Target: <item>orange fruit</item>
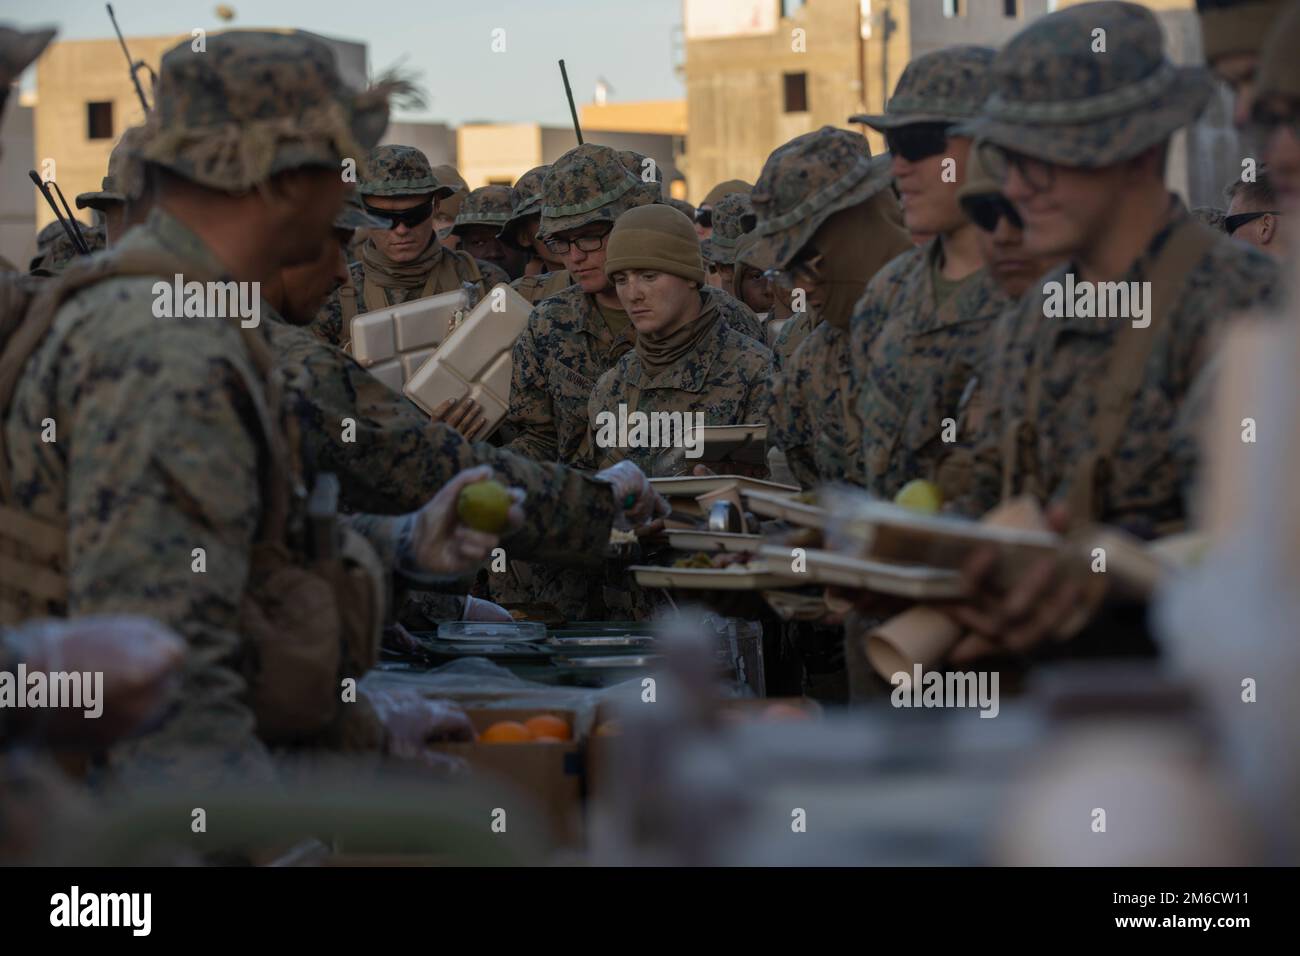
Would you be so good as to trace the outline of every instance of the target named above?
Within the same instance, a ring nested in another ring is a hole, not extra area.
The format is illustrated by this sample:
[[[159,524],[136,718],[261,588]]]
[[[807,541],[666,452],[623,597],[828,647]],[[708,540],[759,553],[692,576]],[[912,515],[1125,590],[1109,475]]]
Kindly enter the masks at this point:
[[[525,725],[516,721],[499,721],[486,728],[479,737],[479,743],[508,743],[529,742],[533,739],[533,735]]]
[[[782,721],[790,721],[794,720],[803,721],[810,720],[811,716],[805,709],[785,703],[774,703],[764,709],[763,716],[765,720]]]
[[[544,714],[531,717],[524,722],[524,726],[533,738],[552,737],[561,740],[568,740],[571,736],[570,727],[566,721],[553,715]]]

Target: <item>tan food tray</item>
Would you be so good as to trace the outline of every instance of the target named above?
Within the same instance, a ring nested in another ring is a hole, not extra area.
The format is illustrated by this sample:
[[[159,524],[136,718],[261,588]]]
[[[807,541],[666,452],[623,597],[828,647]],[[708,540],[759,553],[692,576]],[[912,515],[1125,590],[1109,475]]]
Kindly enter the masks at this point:
[[[637,583],[644,587],[656,587],[674,590],[754,590],[781,586],[783,582],[781,577],[768,571],[764,566],[756,563],[751,567],[705,568],[679,568],[652,566],[632,566],[628,569],[633,572]]]
[[[741,494],[747,496],[756,493],[778,496],[799,494],[801,488],[744,476],[728,475],[714,475],[712,476],[683,476],[663,478],[653,478],[649,481],[654,489],[666,497],[688,497],[692,498],[724,488],[729,483],[735,483]]]
[[[959,572],[934,568],[900,565],[859,559],[824,550],[803,549],[803,571],[794,571],[795,556],[791,547],[767,545],[759,552],[769,570],[786,580],[789,585],[819,584],[866,590],[920,600],[939,600],[965,596]]]
[[[716,551],[733,553],[742,552],[757,552],[763,544],[764,539],[761,535],[697,530],[680,530],[670,529],[666,531],[671,548],[692,551]]]
[[[766,517],[780,519],[800,526],[823,530],[827,528],[831,518],[830,512],[821,507],[796,500],[791,495],[778,495],[759,490],[751,492],[746,496],[749,507],[756,514]]]
[[[756,465],[765,465],[767,460],[766,444],[767,424],[740,424],[720,426],[704,426],[701,430],[702,453],[700,461],[706,463],[723,463],[728,461]]]
[[[403,391],[416,405],[429,414],[447,399],[460,399],[467,395],[481,406],[487,422],[487,430],[480,438],[487,438],[507,415],[512,371],[512,348],[526,327],[531,308],[528,302],[506,284],[500,284],[493,288],[407,382]]]
[[[402,387],[445,340],[468,310],[468,293],[462,289],[410,301],[376,311],[360,314],[352,318],[350,332],[352,353],[359,363],[392,389],[401,391]]]

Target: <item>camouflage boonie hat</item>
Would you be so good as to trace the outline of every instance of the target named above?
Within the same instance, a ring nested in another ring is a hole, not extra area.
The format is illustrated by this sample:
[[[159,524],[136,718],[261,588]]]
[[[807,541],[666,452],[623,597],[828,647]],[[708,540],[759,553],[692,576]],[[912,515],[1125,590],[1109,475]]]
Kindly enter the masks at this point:
[[[360,195],[356,190],[351,190],[348,194],[340,211],[333,223],[334,228],[340,230],[353,231],[364,228],[371,228],[385,230],[391,228],[391,221],[373,215],[366,210]]]
[[[649,159],[654,175],[652,180],[662,186],[664,181],[663,172],[657,162],[645,154],[632,150],[621,150],[619,155],[626,168],[638,179],[644,182],[645,162]]]
[[[547,236],[596,222],[613,222],[627,209],[657,201],[660,187],[658,183],[644,183],[625,167],[619,153],[608,147],[595,144],[584,144],[564,153],[553,165],[543,181],[543,200],[539,235]]]
[[[989,90],[990,72],[996,52],[990,47],[965,45],[948,47],[910,60],[882,114],[859,114],[849,117],[849,122],[866,124],[877,130],[886,130],[917,123],[957,123],[977,115]]]
[[[339,75],[334,51],[320,39],[301,33],[231,31],[208,36],[204,53],[193,51],[188,38],[162,57],[154,105],[140,147],[140,157],[205,187],[237,193],[262,184],[277,173],[312,165],[338,170],[344,158],[357,158],[360,163],[387,126],[390,83],[359,93],[346,86]]]
[[[738,192],[723,196],[712,208],[712,231],[710,236],[701,243],[701,252],[706,261],[729,265],[735,265],[737,248],[740,239],[747,231],[743,225],[746,216],[752,216],[753,209],[748,195]]]
[[[58,274],[71,262],[80,256],[78,249],[73,245],[61,223],[56,220],[42,229],[38,235],[37,252],[30,264],[30,272],[35,275],[50,276]],[[92,253],[106,249],[106,234],[103,226],[88,226],[78,220],[73,220],[74,225]]]
[[[437,200],[455,193],[455,186],[441,184],[436,176],[425,154],[413,146],[387,144],[376,148],[370,154],[367,165],[367,171],[359,186],[360,193],[364,196],[402,196],[432,194]]]
[[[1009,41],[994,60],[992,90],[979,117],[959,128],[961,132],[1043,161],[1070,167],[1095,168],[1122,162],[1167,139],[1177,129],[1193,121],[1207,103],[1212,91],[1211,75],[1202,67],[1177,67],[1164,56],[1162,31],[1154,15],[1144,7],[1122,2],[1083,3],[1037,19]],[[1104,30],[1106,52],[1093,52],[1094,30]]]
[[[109,155],[107,175],[103,177],[100,190],[78,194],[75,200],[76,208],[92,208],[103,211],[107,206],[125,203],[128,197],[134,199],[140,194],[142,183],[141,171],[137,156],[140,143],[145,133],[144,126],[135,126],[125,130]]]
[[[551,165],[542,165],[529,170],[520,177],[514,185],[515,203],[510,216],[502,225],[498,238],[512,248],[523,249],[515,240],[514,236],[520,226],[531,216],[540,216],[542,203],[542,185]]]
[[[451,229],[452,234],[460,235],[468,226],[492,226],[498,229],[508,220],[515,205],[515,192],[513,188],[502,184],[481,187],[472,191],[465,199]]]
[[[779,147],[769,156],[750,195],[754,221],[742,220],[742,227],[749,226],[759,235],[748,251],[748,262],[761,269],[784,268],[812,237],[824,221],[837,211],[863,203],[891,183],[889,154],[872,158],[868,143],[863,135],[827,125],[816,131],[804,134]]]
[[[22,31],[7,27],[0,27],[0,96],[43,51],[56,34],[56,30],[52,28],[29,31]]]
[[[698,208],[710,207],[727,195],[734,193],[750,194],[754,185],[742,180],[735,179],[724,181],[715,185],[708,193],[700,204]]]

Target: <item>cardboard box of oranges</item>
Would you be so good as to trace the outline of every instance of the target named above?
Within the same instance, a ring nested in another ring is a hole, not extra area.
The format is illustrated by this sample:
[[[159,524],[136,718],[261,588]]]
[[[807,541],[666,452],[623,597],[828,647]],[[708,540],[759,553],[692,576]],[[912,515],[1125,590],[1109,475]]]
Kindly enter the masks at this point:
[[[522,800],[530,801],[549,826],[549,833],[541,835],[547,842],[567,846],[579,845],[582,839],[581,815],[582,781],[581,740],[575,736],[576,716],[573,711],[555,708],[484,708],[466,707],[465,711],[478,735],[475,742],[449,742],[436,745],[437,749],[463,757],[475,773],[493,777],[516,792]],[[507,827],[511,818],[507,806]]]

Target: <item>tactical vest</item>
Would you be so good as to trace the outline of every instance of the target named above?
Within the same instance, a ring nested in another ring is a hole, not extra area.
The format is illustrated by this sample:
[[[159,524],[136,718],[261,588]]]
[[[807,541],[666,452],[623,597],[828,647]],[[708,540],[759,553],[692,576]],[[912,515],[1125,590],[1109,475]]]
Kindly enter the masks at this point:
[[[300,533],[291,533],[292,518],[302,516],[294,501],[303,497],[296,424],[291,415],[279,422],[281,384],[269,344],[252,329],[239,327],[250,362],[261,380],[245,380],[260,423],[260,436],[269,466],[264,469],[262,523],[252,551],[248,581],[241,605],[239,627],[245,642],[245,673],[260,737],[270,744],[304,742],[327,729],[339,714],[341,678],[360,676],[376,663],[382,626],[387,614],[383,566],[368,541],[345,527],[330,546],[307,558]],[[24,511],[14,500],[8,454],[0,428],[0,624],[15,624],[36,616],[67,616],[67,519],[53,520]],[[6,419],[22,369],[50,330],[59,307],[75,293],[112,277],[185,275],[203,282],[190,267],[166,254],[132,250],[115,250],[77,263],[39,293],[0,351],[0,424]]]

